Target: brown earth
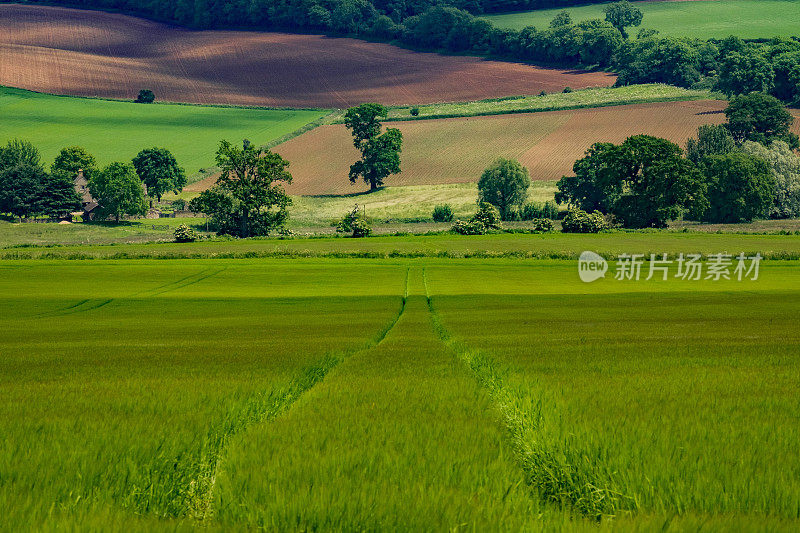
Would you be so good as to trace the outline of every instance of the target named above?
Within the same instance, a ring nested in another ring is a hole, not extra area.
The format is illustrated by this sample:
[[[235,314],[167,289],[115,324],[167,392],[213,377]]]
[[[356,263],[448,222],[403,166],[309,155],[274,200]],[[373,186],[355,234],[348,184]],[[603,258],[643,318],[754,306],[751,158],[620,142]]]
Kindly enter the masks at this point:
[[[556,180],[571,172],[573,163],[596,141],[620,142],[633,134],[648,134],[666,138],[683,146],[702,124],[724,122],[724,101],[689,101],[633,105],[525,114],[387,123],[388,127],[398,127],[403,133],[402,172],[386,180],[386,185],[393,186],[476,182],[482,170],[497,157],[517,158],[528,168],[533,180]],[[290,170],[295,180],[288,190],[294,194],[341,194],[368,190],[364,183],[350,184],[348,177],[349,167],[358,157],[348,132],[342,125],[321,126],[273,149],[291,162]]]
[[[371,100],[387,104],[413,104],[470,100],[562,90],[566,86],[577,88],[613,85],[614,75],[542,68],[521,64],[414,52],[388,45],[343,38],[259,32],[225,31],[192,31],[122,15],[64,8],[0,4],[0,84],[48,93],[133,99],[141,88],[153,89],[158,100],[182,102],[291,107],[346,107]]]

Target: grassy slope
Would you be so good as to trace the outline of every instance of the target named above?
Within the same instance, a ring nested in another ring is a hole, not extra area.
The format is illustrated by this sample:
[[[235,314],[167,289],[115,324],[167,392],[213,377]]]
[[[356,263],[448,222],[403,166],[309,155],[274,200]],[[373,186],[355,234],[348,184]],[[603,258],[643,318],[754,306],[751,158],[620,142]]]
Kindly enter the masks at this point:
[[[711,1],[663,2],[636,2],[637,7],[644,13],[642,28],[654,29],[665,35],[704,38],[724,38],[731,35],[736,35],[742,38],[765,38],[798,35],[800,24],[800,3],[796,0],[715,0]],[[560,9],[549,9],[526,12],[505,14],[485,17],[499,27],[520,29],[526,26],[545,28]],[[592,18],[604,18],[603,5],[593,5],[566,8],[575,22]],[[639,28],[633,28],[634,35]]]
[[[29,140],[41,150],[45,162],[50,163],[61,148],[78,144],[89,150],[102,165],[117,160],[130,160],[139,150],[155,145],[169,149],[190,174],[214,164],[214,154],[221,138],[236,142],[248,137],[252,142],[266,144],[322,117],[326,112],[307,110],[281,110],[166,104],[153,104],[147,105],[108,100],[53,96],[9,88],[0,88],[0,109],[3,119],[0,123],[0,144],[14,137]]]
[[[531,462],[530,475],[545,484],[546,473],[536,468],[546,463],[562,490],[556,498],[572,499],[581,493],[580,480],[590,480],[597,489],[609,488],[621,500],[617,509],[667,515],[673,512],[710,516],[703,528],[717,529],[726,516],[751,517],[749,528],[738,518],[736,529],[770,529],[759,517],[797,520],[800,497],[800,459],[797,387],[800,383],[796,357],[800,341],[795,323],[800,313],[800,299],[793,288],[800,279],[796,262],[765,264],[758,281],[616,281],[610,278],[587,286],[574,276],[574,264],[551,263],[508,268],[436,266],[427,269],[434,305],[444,325],[468,354],[476,348],[495,362],[510,392],[505,401],[528,408],[531,425],[522,431],[533,439],[529,452],[542,463]]]

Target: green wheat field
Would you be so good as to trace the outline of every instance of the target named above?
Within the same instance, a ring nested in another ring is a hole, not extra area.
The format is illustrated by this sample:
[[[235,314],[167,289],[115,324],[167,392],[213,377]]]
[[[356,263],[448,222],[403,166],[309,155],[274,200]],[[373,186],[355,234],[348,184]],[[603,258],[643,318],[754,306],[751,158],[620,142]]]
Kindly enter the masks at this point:
[[[173,531],[203,527],[210,530],[316,530],[593,531],[611,529],[686,531],[707,530],[793,531],[800,527],[800,370],[796,364],[800,343],[800,271],[795,261],[765,260],[757,281],[619,281],[609,278],[582,284],[573,260],[392,258],[368,259],[327,258],[0,260],[0,473],[0,530]]]

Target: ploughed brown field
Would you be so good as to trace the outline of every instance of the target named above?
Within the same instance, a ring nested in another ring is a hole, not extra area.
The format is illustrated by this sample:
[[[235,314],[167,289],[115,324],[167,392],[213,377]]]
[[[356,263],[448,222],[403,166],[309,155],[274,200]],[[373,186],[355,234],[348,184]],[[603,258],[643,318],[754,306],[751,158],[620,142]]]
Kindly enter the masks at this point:
[[[571,172],[573,164],[595,142],[620,142],[631,135],[646,134],[667,138],[683,147],[688,138],[696,134],[698,126],[711,123],[718,124],[725,121],[723,111],[726,103],[719,101],[689,101],[632,105],[539,113],[386,123],[387,127],[397,127],[403,132],[402,173],[389,178],[385,185],[392,186],[477,182],[483,169],[497,157],[517,158],[528,168],[533,180],[556,180]],[[359,156],[344,125],[321,126],[273,149],[289,160],[294,182],[288,189],[293,194],[337,194],[366,191],[368,187],[362,182],[351,184],[348,180],[349,167]]]
[[[389,45],[342,38],[260,32],[222,31],[191,31],[118,14],[40,6],[4,5],[0,6],[0,84],[48,93],[133,99],[143,87],[153,90],[160,101],[289,107],[346,107],[368,101],[390,104],[411,104],[472,100],[514,95],[561,91],[566,86],[578,88],[613,85],[614,75],[541,68],[522,64],[413,52]]]

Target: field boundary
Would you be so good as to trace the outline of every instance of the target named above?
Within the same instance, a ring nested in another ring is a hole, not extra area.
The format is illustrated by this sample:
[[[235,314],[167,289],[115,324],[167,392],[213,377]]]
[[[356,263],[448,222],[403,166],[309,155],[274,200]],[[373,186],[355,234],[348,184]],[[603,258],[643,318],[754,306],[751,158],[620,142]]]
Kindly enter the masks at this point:
[[[491,397],[501,414],[510,438],[513,450],[524,473],[526,483],[546,501],[562,506],[568,506],[587,518],[600,519],[606,516],[613,516],[620,512],[631,513],[639,509],[637,500],[612,488],[609,480],[601,480],[597,475],[570,462],[570,450],[551,449],[542,443],[538,436],[540,429],[548,422],[543,407],[546,402],[545,398],[534,398],[519,389],[506,385],[504,376],[494,359],[483,351],[472,349],[455,340],[446,328],[434,306],[429,289],[426,270],[423,266],[423,279],[428,307],[436,334],[444,345],[467,367],[472,375]]]

